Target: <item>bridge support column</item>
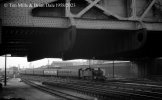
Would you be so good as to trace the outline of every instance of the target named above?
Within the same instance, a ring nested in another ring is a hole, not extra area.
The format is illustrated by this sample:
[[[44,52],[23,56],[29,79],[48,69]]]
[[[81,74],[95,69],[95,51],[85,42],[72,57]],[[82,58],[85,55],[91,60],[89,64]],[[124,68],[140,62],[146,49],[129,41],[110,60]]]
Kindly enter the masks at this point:
[[[137,65],[138,73],[138,78],[143,78],[144,79],[145,78],[150,79],[154,79],[158,80],[162,79],[161,76],[162,78],[162,72],[161,74],[162,70],[162,59],[148,59],[146,60],[135,61],[133,62]]]
[[[144,79],[145,78],[149,78],[150,74],[150,68],[152,64],[152,60],[139,60],[141,61],[136,61],[132,62],[137,66],[137,73],[138,71],[137,75],[138,73],[138,78]]]

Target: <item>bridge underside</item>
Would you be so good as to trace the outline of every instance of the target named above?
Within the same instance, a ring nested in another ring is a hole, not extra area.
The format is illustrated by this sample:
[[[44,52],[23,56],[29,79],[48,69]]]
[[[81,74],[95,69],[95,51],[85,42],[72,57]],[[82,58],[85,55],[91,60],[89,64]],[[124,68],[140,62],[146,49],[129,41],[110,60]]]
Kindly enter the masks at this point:
[[[162,21],[162,17],[161,15],[162,11],[161,7],[162,1],[160,0],[15,0],[1,0],[0,5],[0,55],[9,54],[13,56],[27,56],[29,61],[52,57],[57,58],[63,58],[64,60],[73,59],[93,59],[91,58],[100,59],[111,59],[132,60],[154,58],[162,56],[160,45],[161,41]],[[71,6],[64,6],[64,4],[71,4]],[[49,7],[49,5],[53,5],[56,7]]]
[[[102,30],[94,29],[78,29],[74,26],[72,26],[68,28],[44,28],[34,27],[36,28],[30,27],[14,27],[4,26],[6,27],[2,27],[2,43],[0,51],[1,55],[6,54],[10,54],[13,56],[27,56],[29,61],[38,60],[38,59],[47,58],[62,58],[65,60],[75,59],[79,58],[86,59],[93,59],[91,58],[100,59],[112,59],[131,60],[153,58],[162,56],[162,50],[160,47],[160,43],[162,42],[161,37],[161,32],[159,31],[147,31],[144,29],[131,31],[127,30],[112,30],[100,29]]]

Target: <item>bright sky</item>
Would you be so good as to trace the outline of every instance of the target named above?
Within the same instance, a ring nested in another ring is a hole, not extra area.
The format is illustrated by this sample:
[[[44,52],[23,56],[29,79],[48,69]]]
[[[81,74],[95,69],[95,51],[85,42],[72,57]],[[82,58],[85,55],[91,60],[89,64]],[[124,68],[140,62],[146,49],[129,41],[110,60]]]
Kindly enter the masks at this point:
[[[62,59],[58,59],[50,58],[47,59],[47,58],[44,59],[31,62],[28,62],[26,57],[7,57],[7,68],[14,66],[18,66],[19,64],[20,68],[24,68],[22,67],[27,68],[35,66],[34,67],[34,68],[39,67],[43,65],[47,65],[48,64],[48,60],[49,60],[49,64],[50,64],[54,61],[62,61]],[[0,68],[4,68],[5,66],[5,57],[0,56]]]
[[[62,59],[54,58],[47,58],[31,62],[28,62],[26,57],[7,57],[7,68],[15,66],[17,67],[20,66],[20,68],[33,68],[34,65],[34,69],[35,68],[39,67],[43,65],[47,65],[49,60],[49,64],[50,64],[54,61],[62,61]],[[5,57],[4,56],[0,56],[0,68],[4,69],[5,67]],[[70,60],[68,61],[77,62],[84,62],[88,60],[79,59],[75,59],[77,60]],[[115,63],[118,63],[122,61],[120,61],[115,61]],[[111,63],[112,63],[112,61],[108,62]]]

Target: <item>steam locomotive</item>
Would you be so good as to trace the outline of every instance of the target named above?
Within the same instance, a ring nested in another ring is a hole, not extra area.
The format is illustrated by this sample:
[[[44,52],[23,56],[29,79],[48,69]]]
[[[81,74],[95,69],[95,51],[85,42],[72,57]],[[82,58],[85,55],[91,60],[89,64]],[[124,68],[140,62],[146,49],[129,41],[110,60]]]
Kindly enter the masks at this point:
[[[81,68],[79,69],[32,69],[22,70],[20,71],[20,75],[32,75],[47,76],[59,77],[74,78],[82,79],[91,80],[95,80],[102,81],[106,80],[105,75],[104,77],[103,72],[99,67],[98,69],[90,68],[84,68],[86,69]]]

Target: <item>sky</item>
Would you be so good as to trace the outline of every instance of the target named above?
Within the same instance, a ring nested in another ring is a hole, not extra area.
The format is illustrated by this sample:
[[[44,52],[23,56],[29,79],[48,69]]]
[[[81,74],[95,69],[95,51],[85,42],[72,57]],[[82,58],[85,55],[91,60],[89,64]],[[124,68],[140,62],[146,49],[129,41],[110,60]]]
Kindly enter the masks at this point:
[[[50,64],[54,61],[62,61],[62,59],[54,58],[45,58],[43,59],[30,62],[28,62],[26,57],[7,57],[7,68],[15,66],[18,67],[19,66],[21,68],[34,68],[32,67],[36,68],[39,67],[43,65],[47,65],[49,63]],[[0,69],[4,69],[5,67],[5,57],[4,56],[0,56]],[[70,60],[68,61],[75,62],[85,62],[88,60],[79,59],[75,59],[77,60]],[[120,62],[122,61],[115,61],[115,63]],[[111,63],[112,63],[112,61],[108,62]]]
[[[7,68],[15,66],[18,67],[19,66],[21,68],[34,68],[32,67],[36,68],[39,67],[43,65],[47,65],[49,63],[50,64],[54,61],[62,61],[62,59],[56,58],[45,58],[43,59],[30,62],[27,61],[27,57],[7,57]],[[0,68],[3,69],[5,68],[5,57],[4,56],[0,56]],[[81,59],[77,59],[75,60],[70,60],[68,61],[75,62],[85,62],[86,60]]]
[[[7,57],[7,68],[14,66],[20,66],[20,68],[29,68],[34,66],[34,68],[39,67],[43,65],[47,65],[48,64],[48,60],[50,65],[53,61],[62,61],[62,59],[50,58],[47,59],[47,58],[35,61],[31,62],[28,62],[26,57]],[[4,56],[0,56],[0,68],[2,68],[2,70],[5,66],[5,57]]]

